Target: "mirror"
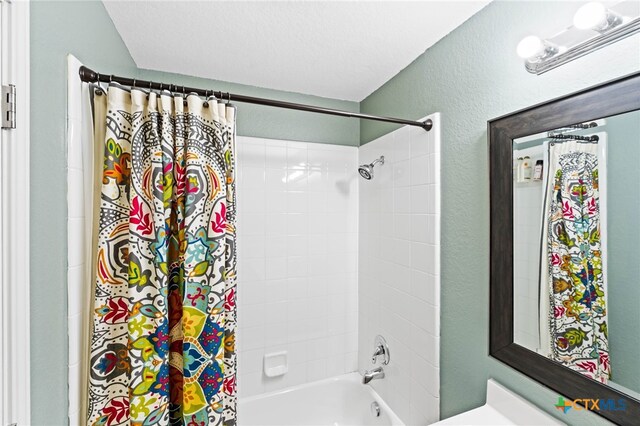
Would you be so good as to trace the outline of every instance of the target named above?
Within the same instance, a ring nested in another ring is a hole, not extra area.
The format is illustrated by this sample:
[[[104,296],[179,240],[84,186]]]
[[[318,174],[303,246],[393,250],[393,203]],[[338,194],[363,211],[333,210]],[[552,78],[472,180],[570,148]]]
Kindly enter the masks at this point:
[[[640,225],[640,110],[571,125],[513,140],[514,320],[514,342],[584,375],[640,399]]]
[[[625,424],[640,418],[640,72],[632,75],[489,121],[491,235],[490,258],[490,355],[572,400],[619,424]],[[592,406],[584,400],[603,401]]]

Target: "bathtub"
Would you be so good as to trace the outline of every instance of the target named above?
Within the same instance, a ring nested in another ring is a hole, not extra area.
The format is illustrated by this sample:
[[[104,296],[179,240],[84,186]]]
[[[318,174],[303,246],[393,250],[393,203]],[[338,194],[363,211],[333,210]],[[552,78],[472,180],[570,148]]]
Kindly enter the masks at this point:
[[[340,376],[247,398],[240,398],[238,405],[238,426],[316,425],[339,426],[347,425],[354,426],[405,426],[370,386],[361,384],[362,377],[355,372]],[[377,418],[372,413],[371,404],[376,401],[380,409],[380,414]]]

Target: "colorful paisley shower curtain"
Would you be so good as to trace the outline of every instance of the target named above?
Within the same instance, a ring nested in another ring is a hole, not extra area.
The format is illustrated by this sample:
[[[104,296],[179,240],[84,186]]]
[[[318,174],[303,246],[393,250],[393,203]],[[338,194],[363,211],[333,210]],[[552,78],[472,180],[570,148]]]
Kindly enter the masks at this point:
[[[187,97],[124,90],[111,84],[105,114],[95,120],[105,120],[104,159],[99,206],[97,259],[89,369],[88,425],[234,425],[236,416],[235,383],[235,285],[236,279],[234,146],[235,108],[210,99],[207,103],[193,94]]]
[[[597,144],[569,140],[549,145],[549,169],[546,217],[545,221],[547,265],[548,322],[551,358],[570,368],[601,382],[608,382],[610,371],[607,332],[607,312],[605,302],[604,281],[601,242],[598,148]]]

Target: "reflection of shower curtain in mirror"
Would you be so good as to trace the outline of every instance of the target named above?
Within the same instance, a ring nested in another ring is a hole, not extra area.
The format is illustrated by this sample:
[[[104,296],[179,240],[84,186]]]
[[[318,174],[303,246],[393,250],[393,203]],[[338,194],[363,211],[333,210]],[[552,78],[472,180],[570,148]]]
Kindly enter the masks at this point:
[[[543,353],[568,367],[599,381],[606,383],[610,375],[607,335],[607,316],[602,256],[599,182],[598,175],[604,165],[598,165],[598,144],[568,140],[549,144],[548,167],[543,218],[541,283],[540,290],[541,348]]]

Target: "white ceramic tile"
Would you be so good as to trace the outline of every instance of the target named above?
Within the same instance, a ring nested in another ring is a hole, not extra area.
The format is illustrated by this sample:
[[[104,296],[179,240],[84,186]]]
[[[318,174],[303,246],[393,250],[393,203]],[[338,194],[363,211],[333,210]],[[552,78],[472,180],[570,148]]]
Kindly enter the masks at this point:
[[[297,278],[287,278],[287,286],[288,300],[304,299],[308,297],[308,279],[305,277],[301,277]]]
[[[74,316],[79,314],[84,309],[83,298],[83,287],[85,284],[85,280],[84,276],[85,272],[86,264],[84,263],[80,265],[68,268],[67,276],[68,278],[68,316]],[[81,336],[77,336],[78,339]],[[71,332],[70,337],[71,339]]]
[[[411,213],[418,214],[425,214],[429,212],[429,206],[433,204],[432,198],[429,198],[433,195],[430,191],[431,185],[418,185],[411,187]]]
[[[238,204],[240,209],[241,207],[244,215],[244,213],[250,214],[253,213],[261,213],[265,212],[266,193],[262,190],[256,189],[252,189],[248,188],[243,195],[239,196],[242,197]]]
[[[267,168],[276,169],[287,169],[287,151],[286,146],[271,146],[267,145],[265,148],[265,164]],[[239,167],[244,167],[244,164],[240,164],[241,162],[239,161]]]
[[[274,237],[281,237],[287,234],[282,232],[285,231],[287,227],[287,215],[284,213],[274,213],[261,216],[262,221],[261,228],[266,235],[268,244],[267,247],[267,256],[274,256],[277,249],[271,246],[271,242]],[[245,231],[239,228],[237,233],[240,234]]]
[[[423,155],[418,157],[411,157],[411,185],[420,185],[430,183],[432,183],[434,178],[432,175],[435,171],[435,167],[431,167],[430,157],[427,155]]]
[[[417,380],[411,379],[411,404],[414,409],[419,412],[424,419],[430,424],[438,420],[440,417],[436,414],[434,418],[434,412],[437,413],[438,409],[439,399],[430,394],[423,384],[418,382]],[[411,423],[414,424],[421,424],[419,423]]]
[[[71,118],[67,120],[68,151],[68,159],[67,168],[83,169],[83,149],[82,138],[80,132],[82,125],[81,119],[77,118]]]
[[[285,191],[287,188],[287,181],[288,173],[285,169],[269,168],[264,169],[265,177],[265,183],[267,191]],[[245,179],[244,175],[242,179]],[[244,167],[242,170],[244,171]]]
[[[242,248],[243,256],[246,258],[261,258],[265,256],[266,240],[265,235],[257,235],[248,235],[240,237],[238,243]]]
[[[328,377],[327,372],[327,358],[320,358],[322,359],[311,360],[306,363],[307,373],[307,380],[310,382],[320,380]]]
[[[343,374],[346,372],[345,363],[345,356],[341,354],[337,355],[334,355],[327,358],[327,374],[329,377]]]
[[[348,314],[357,303],[356,296],[358,185],[356,172],[358,149],[353,147],[341,147],[295,142],[246,138],[249,147],[241,147],[238,165],[241,176],[238,185],[239,207],[238,233],[239,293],[239,355],[243,361],[252,363],[248,370],[240,369],[239,390],[241,397],[326,377],[331,372],[354,369],[357,337],[352,335],[353,343],[343,342],[335,348],[336,363],[330,364],[326,353],[327,337],[354,333],[357,328],[357,316]],[[261,375],[262,366],[257,361],[265,352],[280,345],[289,351],[290,370],[283,378],[269,379]],[[267,338],[259,335],[260,328],[278,330]],[[338,303],[328,303],[335,298],[341,299]]]
[[[413,341],[413,348],[417,354],[429,362],[432,366],[437,367],[439,364],[438,354],[439,344],[439,338],[429,333],[417,326],[413,325],[411,329],[411,337]]]
[[[287,149],[287,168],[290,169],[301,170],[305,170],[307,166],[307,148],[289,147]]]
[[[253,258],[251,259],[245,259],[243,263],[238,265],[239,273],[242,273],[243,278],[249,282],[258,281],[264,280],[266,276],[266,263],[264,258]]]
[[[246,167],[241,170],[242,176],[242,184],[244,189],[253,188],[259,189],[264,192],[265,180],[265,169],[262,167]]]
[[[68,220],[68,267],[76,267],[85,263],[85,255],[84,250],[85,246],[84,241],[84,218],[74,218]]]
[[[266,300],[266,285],[264,281],[257,281],[251,282],[243,278],[242,287],[238,286],[238,302],[239,306],[262,303]],[[238,324],[241,328],[244,325],[239,320]],[[238,271],[240,275],[241,272],[241,268],[239,264]]]
[[[391,260],[395,263],[404,266],[411,266],[412,259],[411,258],[411,242],[407,240],[395,239],[394,238],[392,248],[392,255]]]
[[[261,372],[254,372],[256,373],[239,374],[238,379],[238,394],[245,397],[256,395],[265,392],[265,387],[263,381],[263,376]]]
[[[429,153],[429,148],[427,135],[425,133],[422,129],[411,129],[410,134],[410,141],[411,157],[416,158]]]
[[[390,191],[394,192],[393,193],[393,214],[406,214],[412,212],[412,202],[411,198],[413,191],[414,187],[400,187]]]
[[[242,213],[238,220],[238,236],[243,235],[257,235],[265,233],[266,223],[264,214],[254,213],[252,214]]]
[[[399,161],[392,165],[393,167],[393,176],[394,186],[399,187],[404,186],[408,186],[413,183],[411,182],[412,174],[412,161],[409,159],[404,159],[406,160]]]
[[[238,162],[242,161],[243,164],[247,167],[254,167],[263,168],[265,164],[265,149],[264,145],[244,144],[239,139],[238,145],[242,146],[241,150],[239,153],[239,158]]]
[[[262,368],[263,356],[263,351],[259,349],[253,350],[246,350],[242,352],[238,355],[239,359],[239,365],[242,365],[242,375],[250,374],[251,373],[260,372]]]
[[[279,280],[287,278],[287,258],[284,256],[280,257],[274,257],[269,259],[266,263],[266,280]]]
[[[286,290],[286,281],[276,281],[279,283],[284,283],[284,290],[270,288],[267,281],[267,292],[281,290],[285,296],[282,298],[286,300],[281,300],[273,302],[268,302],[264,304],[264,316],[262,319],[267,326],[273,326],[277,324],[286,323],[287,319],[287,311]]]
[[[79,411],[72,412],[70,408],[69,413],[69,424],[72,425],[79,425],[83,423],[80,420],[82,416],[81,415]],[[75,402],[77,398],[73,398]],[[70,397],[71,399],[71,395],[70,393]]]
[[[303,191],[307,189],[308,174],[307,170],[303,169],[288,169],[287,174],[287,189],[291,191]]]
[[[328,190],[328,171],[326,167],[324,168],[310,168],[307,175],[307,190],[313,192],[324,192]],[[314,155],[310,151],[309,158],[310,158]]]
[[[68,316],[69,338],[69,364],[76,364],[80,362],[81,358],[81,346],[80,339],[82,335],[82,315],[80,314]]]
[[[286,229],[288,235],[302,235],[310,233],[308,227],[309,225],[309,215],[305,214],[297,213],[287,214],[287,225]]]
[[[69,364],[68,371],[69,385],[73,385],[74,388],[78,390],[82,388],[81,380],[80,365],[79,363]],[[70,405],[70,409],[73,411],[79,410],[78,399],[73,397],[73,405]]]
[[[287,213],[306,213],[308,208],[308,201],[307,193],[300,191],[288,191],[287,194],[287,201],[286,199],[287,207]]]
[[[84,191],[74,185],[73,182],[82,182],[84,173],[83,173],[82,169],[75,169],[69,168],[68,172],[69,185],[69,189],[67,192],[67,207],[69,219],[74,219],[84,217]],[[70,187],[73,185],[73,188]]]
[[[393,163],[408,159],[410,158],[411,152],[410,128],[404,127],[394,132],[393,147],[393,155],[394,153]]]

